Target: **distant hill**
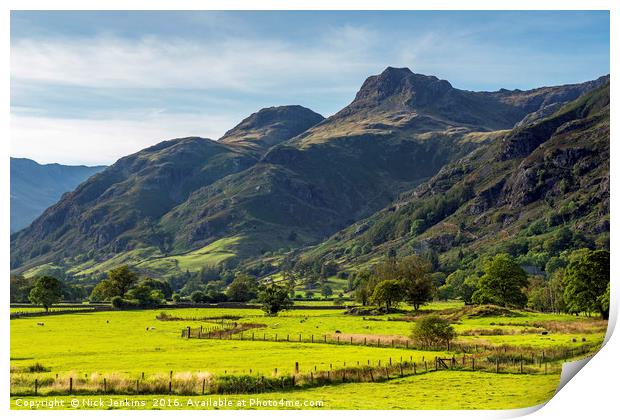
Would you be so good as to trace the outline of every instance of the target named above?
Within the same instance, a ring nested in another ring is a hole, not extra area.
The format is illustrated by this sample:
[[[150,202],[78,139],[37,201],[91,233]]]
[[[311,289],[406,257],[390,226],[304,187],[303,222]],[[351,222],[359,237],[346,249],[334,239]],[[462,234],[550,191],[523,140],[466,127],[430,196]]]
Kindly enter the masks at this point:
[[[127,156],[67,194],[26,229],[11,236],[11,264],[14,271],[30,273],[49,265],[63,268],[78,277],[96,276],[120,263],[127,263],[152,276],[164,276],[224,264],[229,267],[259,259],[268,252],[279,254],[327,242],[315,248],[315,255],[335,255],[352,244],[337,245],[365,231],[364,220],[379,220],[388,212],[426,200],[417,191],[438,189],[446,172],[476,156],[483,156],[471,164],[480,171],[511,168],[532,152],[531,148],[554,133],[542,122],[541,134],[526,131],[581,95],[608,82],[608,77],[585,83],[521,91],[473,92],[456,89],[447,81],[402,69],[390,68],[366,80],[350,105],[327,119],[301,106],[266,108],[250,116],[218,141],[196,138],[170,140]],[[423,223],[423,230],[412,229],[410,220],[403,216],[399,229],[389,226],[383,238],[378,237],[364,249],[366,255],[379,250],[383,243],[413,234],[411,246],[424,246],[419,237],[442,219],[436,216]],[[470,199],[468,185],[459,185],[468,192],[451,205],[457,208]],[[481,174],[478,189],[486,186]],[[502,145],[502,152],[491,152]]]
[[[91,176],[105,169],[105,166],[90,167],[86,166],[72,166],[57,164],[46,164],[42,165],[30,159],[10,157],[10,165],[11,215],[10,228],[12,233],[27,226],[36,218],[42,214],[44,210],[59,200],[63,193],[71,191]]]

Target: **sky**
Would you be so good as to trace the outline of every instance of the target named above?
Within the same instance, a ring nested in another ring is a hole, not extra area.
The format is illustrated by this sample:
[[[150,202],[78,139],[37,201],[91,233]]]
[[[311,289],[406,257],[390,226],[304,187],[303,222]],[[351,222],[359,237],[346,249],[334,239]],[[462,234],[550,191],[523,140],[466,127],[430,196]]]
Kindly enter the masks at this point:
[[[216,139],[253,112],[268,106],[299,104],[329,117],[350,102],[365,79],[389,66],[408,67],[416,73],[429,74],[450,81],[454,87],[471,90],[523,89],[586,81],[609,73],[609,12],[601,11],[478,12],[474,11],[345,12],[118,12],[12,11],[11,22],[11,156],[32,158],[40,163],[87,164],[111,164],[120,158],[166,139],[193,136]]]

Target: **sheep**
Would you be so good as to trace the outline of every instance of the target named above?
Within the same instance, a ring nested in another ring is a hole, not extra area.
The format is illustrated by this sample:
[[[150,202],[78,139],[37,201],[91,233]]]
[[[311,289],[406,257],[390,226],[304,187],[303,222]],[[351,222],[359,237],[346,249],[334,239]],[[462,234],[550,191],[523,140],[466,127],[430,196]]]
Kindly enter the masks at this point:
[[[44,323],[42,322],[37,322],[37,326],[44,326]]]

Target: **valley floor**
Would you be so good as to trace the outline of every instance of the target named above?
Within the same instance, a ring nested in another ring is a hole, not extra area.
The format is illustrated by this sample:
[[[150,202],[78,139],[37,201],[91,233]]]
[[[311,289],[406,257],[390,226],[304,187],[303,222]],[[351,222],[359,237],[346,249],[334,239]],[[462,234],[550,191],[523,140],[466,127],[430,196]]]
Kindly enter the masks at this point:
[[[405,347],[350,345],[348,339],[380,339],[386,344],[393,340],[409,339],[417,315],[398,314],[367,316],[346,315],[339,309],[292,310],[275,317],[264,317],[260,310],[213,308],[119,311],[67,314],[11,319],[11,408],[22,409],[25,402],[65,401],[63,408],[71,408],[72,399],[78,400],[78,408],[215,408],[203,403],[224,398],[246,402],[246,406],[221,408],[444,409],[504,409],[530,407],[544,402],[552,396],[559,382],[559,369],[564,358],[582,357],[584,351],[592,353],[602,341],[606,325],[597,320],[569,315],[547,314],[526,311],[480,317],[457,303],[426,306],[423,313],[437,313],[452,317],[461,345],[480,345],[475,372],[471,371],[470,354],[448,351],[417,350]],[[297,364],[301,386],[258,394],[216,395],[218,387],[228,377],[290,378]],[[225,328],[229,322],[252,326],[244,333],[268,338],[264,341],[229,339],[182,338],[181,330]],[[375,376],[372,381],[347,377],[347,384],[334,381],[344,369],[382,369],[389,365],[394,369],[389,380]],[[458,361],[456,369],[433,371],[434,358],[454,358]],[[300,335],[319,339],[343,337],[341,344],[295,342]],[[482,347],[502,345],[500,373],[495,373],[495,355]],[[249,406],[256,399],[294,402],[274,407]],[[187,394],[200,394],[200,385],[205,381],[213,387],[210,395],[190,397]],[[141,390],[151,385],[153,395],[122,395],[135,391],[138,381]],[[320,385],[316,378],[332,371],[331,385]],[[405,377],[397,377],[399,362],[406,364]],[[113,391],[114,396],[105,394],[102,387],[105,379]],[[172,395],[158,395],[167,391],[169,379],[173,384]],[[305,385],[311,373],[315,375],[312,388]],[[104,407],[87,405],[100,399]],[[119,403],[112,407],[105,405],[111,399]],[[418,374],[414,375],[413,361],[418,363]],[[525,369],[516,358],[526,358]],[[548,365],[541,361],[556,356]],[[428,374],[421,370],[428,361]],[[189,401],[197,402],[198,406],[188,406]],[[122,401],[134,402],[127,407]],[[164,407],[153,406],[163,401]],[[74,391],[69,392],[70,380]]]

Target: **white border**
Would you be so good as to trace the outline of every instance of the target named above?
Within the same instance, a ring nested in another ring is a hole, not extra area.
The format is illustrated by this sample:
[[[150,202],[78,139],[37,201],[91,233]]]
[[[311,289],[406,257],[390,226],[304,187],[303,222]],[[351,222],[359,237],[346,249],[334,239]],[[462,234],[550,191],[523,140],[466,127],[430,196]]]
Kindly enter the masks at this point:
[[[11,418],[74,418],[84,416],[85,412],[19,411],[9,411],[9,308],[5,298],[9,295],[9,140],[9,93],[10,89],[9,70],[9,40],[10,10],[268,10],[272,9],[309,10],[403,10],[407,9],[418,10],[611,10],[611,74],[617,69],[618,51],[617,43],[619,22],[617,2],[609,0],[592,0],[588,1],[572,0],[469,0],[419,1],[385,0],[379,1],[359,0],[355,1],[337,0],[253,0],[209,1],[185,0],[166,1],[162,0],[141,1],[127,0],[90,1],[66,0],[49,1],[39,0],[4,0],[2,4],[3,12],[0,18],[2,36],[3,78],[0,87],[2,93],[1,118],[3,131],[2,144],[3,151],[0,175],[2,190],[0,194],[3,204],[0,209],[3,222],[0,228],[2,255],[0,261],[4,278],[1,285],[5,302],[2,306],[1,329],[0,371],[4,378],[0,383],[0,416],[7,415]],[[550,419],[610,418],[617,404],[617,390],[620,368],[615,355],[620,354],[620,341],[613,335],[595,358],[548,403],[533,414],[536,418]],[[206,412],[185,410],[180,415],[193,418],[220,417],[287,418],[292,415],[301,418],[336,416],[342,419],[388,415],[393,415],[429,419],[445,418],[474,419],[516,417],[534,410],[533,409],[506,411],[402,411],[395,413],[376,411],[340,411],[336,413],[324,411],[277,412],[212,411]],[[172,415],[174,412],[154,412],[127,411],[113,413],[118,417],[161,418]],[[612,281],[612,324],[616,323],[619,298],[618,278]],[[612,223],[611,246],[613,256],[619,248],[616,225]],[[613,139],[611,143],[611,159],[612,167],[620,161]],[[110,412],[88,412],[88,418],[109,419]],[[611,119],[612,132],[618,121],[618,112],[612,108]],[[612,273],[620,273],[620,260],[612,260]],[[616,84],[611,83],[612,99],[618,95]],[[611,189],[616,191],[616,176],[611,176]],[[618,208],[618,200],[612,199],[611,204],[612,210]]]

